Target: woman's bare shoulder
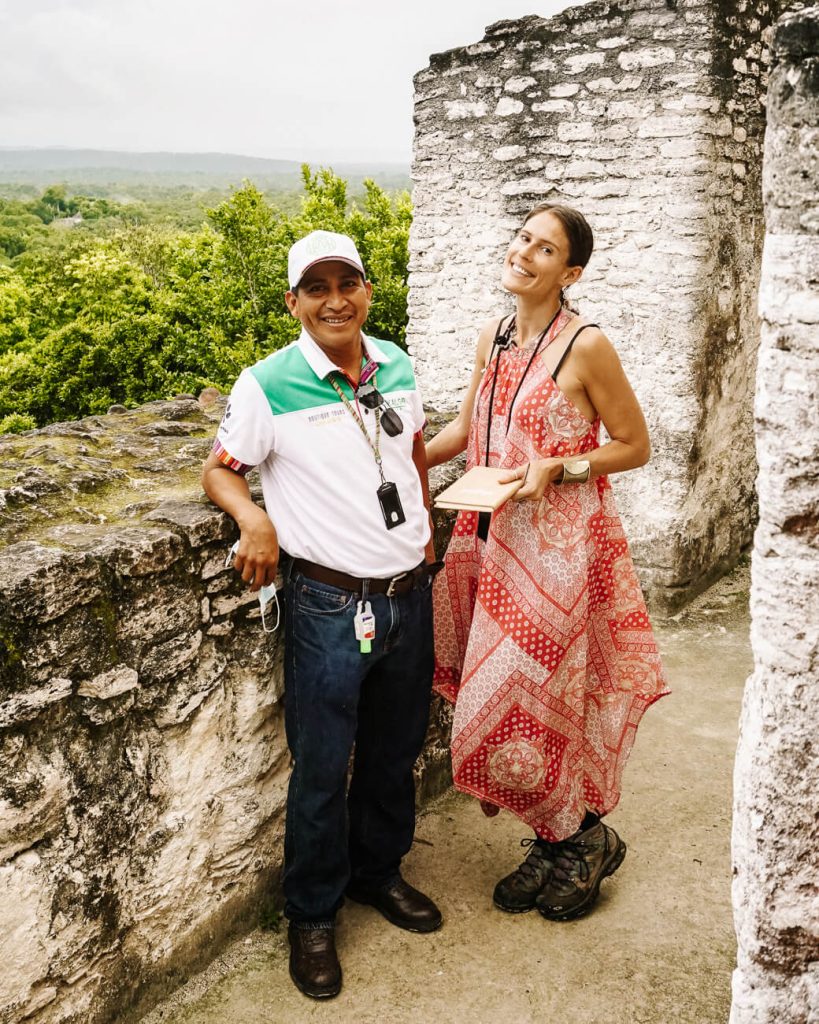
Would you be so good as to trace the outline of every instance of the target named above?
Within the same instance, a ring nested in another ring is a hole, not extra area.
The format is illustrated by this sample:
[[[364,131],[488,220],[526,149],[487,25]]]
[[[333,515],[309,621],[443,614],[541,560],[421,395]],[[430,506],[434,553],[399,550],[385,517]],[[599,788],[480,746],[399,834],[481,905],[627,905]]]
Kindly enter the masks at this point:
[[[583,377],[585,371],[594,371],[598,373],[604,373],[619,366],[620,360],[614,345],[602,329],[588,320],[578,320],[575,331],[580,330],[573,347],[577,365]]]
[[[577,317],[570,326],[569,330],[576,338],[573,348],[579,354],[586,354],[590,355],[601,354],[615,351],[614,346],[603,330],[596,324],[584,317]]]

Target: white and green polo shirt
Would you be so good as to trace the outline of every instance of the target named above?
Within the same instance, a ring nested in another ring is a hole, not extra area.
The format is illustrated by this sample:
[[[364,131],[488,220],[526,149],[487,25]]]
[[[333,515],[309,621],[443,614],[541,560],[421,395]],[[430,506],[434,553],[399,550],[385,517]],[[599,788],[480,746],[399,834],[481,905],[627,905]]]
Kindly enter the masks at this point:
[[[414,435],[424,427],[423,408],[409,357],[394,343],[362,337],[370,360],[378,365],[373,382],[404,423],[404,432],[393,438],[381,429],[380,447],[385,478],[396,484],[407,521],[388,531],[375,493],[381,482],[374,455],[360,428],[333,387],[329,376],[339,370],[304,329],[297,340],[242,372],[234,386],[213,448],[220,460],[239,473],[258,465],[266,509],[276,529],[281,547],[291,555],[359,577],[390,577],[421,563],[430,532],[419,477],[411,457]],[[359,403],[357,409],[374,442],[375,415]],[[340,375],[336,379],[356,409],[353,391]]]

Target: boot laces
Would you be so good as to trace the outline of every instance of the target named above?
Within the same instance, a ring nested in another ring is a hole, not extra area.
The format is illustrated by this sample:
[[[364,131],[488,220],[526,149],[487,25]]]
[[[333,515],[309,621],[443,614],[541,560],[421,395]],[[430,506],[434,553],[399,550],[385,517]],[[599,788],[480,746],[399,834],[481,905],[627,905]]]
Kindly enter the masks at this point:
[[[529,848],[528,854],[525,860],[518,868],[518,873],[526,877],[534,879],[541,874],[544,863],[551,863],[551,859],[540,841],[536,838],[525,838],[521,840],[520,844],[524,849]]]
[[[313,953],[317,951],[323,951],[327,944],[329,934],[331,942],[333,937],[333,927],[320,926],[316,927],[298,929],[299,936],[306,953]]]
[[[586,857],[586,847],[581,843],[565,840],[558,844],[557,855],[555,859],[555,876],[561,880],[570,882],[577,878],[584,884],[590,877],[590,869]]]

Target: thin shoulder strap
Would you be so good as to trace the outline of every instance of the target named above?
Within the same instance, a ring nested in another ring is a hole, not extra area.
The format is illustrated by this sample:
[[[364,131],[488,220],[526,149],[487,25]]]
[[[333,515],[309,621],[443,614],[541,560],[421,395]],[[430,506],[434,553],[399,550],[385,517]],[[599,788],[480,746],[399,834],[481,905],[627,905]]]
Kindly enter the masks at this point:
[[[556,382],[558,374],[571,350],[576,339],[583,330],[593,327],[600,327],[596,324],[591,323],[580,326],[572,337],[561,356],[556,366],[551,375],[554,382]]]

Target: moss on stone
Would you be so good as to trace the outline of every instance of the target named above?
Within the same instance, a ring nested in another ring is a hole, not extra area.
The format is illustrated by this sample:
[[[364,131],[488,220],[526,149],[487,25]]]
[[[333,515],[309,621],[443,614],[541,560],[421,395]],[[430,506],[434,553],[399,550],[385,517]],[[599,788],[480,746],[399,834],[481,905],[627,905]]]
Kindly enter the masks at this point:
[[[107,653],[103,660],[105,664],[112,667],[120,661],[117,633],[117,614],[112,601],[109,596],[105,595],[99,597],[88,606],[89,613],[99,626]]]
[[[135,521],[168,498],[196,498],[200,495],[199,476],[224,405],[220,402],[205,412],[192,400],[154,402],[121,415],[92,417],[72,423],[55,424],[24,435],[0,436],[0,507],[3,511],[0,539],[8,543],[24,540],[46,541],[50,528],[70,522],[115,524]]]

